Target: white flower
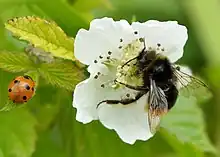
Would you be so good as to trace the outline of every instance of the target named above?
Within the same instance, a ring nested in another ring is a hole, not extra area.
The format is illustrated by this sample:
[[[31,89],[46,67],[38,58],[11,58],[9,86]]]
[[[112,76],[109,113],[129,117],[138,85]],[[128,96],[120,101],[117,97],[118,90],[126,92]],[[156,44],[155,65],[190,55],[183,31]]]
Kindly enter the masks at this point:
[[[114,129],[123,141],[132,145],[137,140],[147,140],[153,136],[149,129],[148,114],[145,108],[147,104],[147,99],[148,95],[146,94],[136,101],[128,105],[116,104],[109,104],[103,103],[97,108],[98,103],[104,100],[119,100],[127,98],[134,98],[137,92],[122,86],[115,85],[114,80],[117,78],[125,82],[138,84],[142,82],[136,78],[131,76],[127,77],[122,75],[121,66],[128,60],[137,55],[146,45],[146,49],[155,49],[158,53],[162,53],[163,55],[168,57],[171,63],[175,62],[183,56],[183,49],[188,37],[186,27],[183,26],[174,21],[160,22],[155,20],[151,20],[144,23],[134,22],[130,25],[126,20],[115,21],[110,18],[102,18],[93,20],[88,31],[84,29],[79,30],[75,39],[75,57],[81,62],[87,65],[90,77],[77,85],[74,92],[73,105],[77,110],[76,119],[84,124],[99,119],[104,126],[110,129]],[[132,68],[125,68],[123,72],[132,73]],[[184,68],[183,69],[186,73],[191,74],[191,72]],[[139,39],[145,39],[145,42],[144,42]]]

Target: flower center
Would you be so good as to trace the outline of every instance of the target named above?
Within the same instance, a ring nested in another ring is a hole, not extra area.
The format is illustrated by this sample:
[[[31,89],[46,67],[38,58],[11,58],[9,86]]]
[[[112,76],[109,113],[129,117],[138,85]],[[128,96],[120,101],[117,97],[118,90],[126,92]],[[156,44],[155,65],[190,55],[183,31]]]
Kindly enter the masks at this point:
[[[121,86],[117,82],[121,82],[121,83],[130,85],[135,86],[142,86],[144,82],[143,78],[143,74],[140,70],[137,64],[137,58],[143,50],[146,51],[153,51],[157,54],[158,53],[162,53],[164,50],[160,43],[152,47],[146,47],[144,38],[141,38],[134,40],[130,43],[122,47],[123,46],[120,47],[121,59],[109,58],[103,62],[102,63],[106,65],[110,71],[114,71],[115,75],[116,73],[115,79],[118,81],[113,83],[112,83],[111,87],[113,88],[117,88]]]
[[[141,75],[137,73],[138,68],[137,65],[137,57],[144,48],[145,47],[143,38],[141,38],[134,40],[134,41],[127,45],[122,49],[122,54],[123,54],[119,64],[118,64],[116,73],[116,77],[117,81],[127,84],[138,86],[142,85],[143,83],[142,77]]]

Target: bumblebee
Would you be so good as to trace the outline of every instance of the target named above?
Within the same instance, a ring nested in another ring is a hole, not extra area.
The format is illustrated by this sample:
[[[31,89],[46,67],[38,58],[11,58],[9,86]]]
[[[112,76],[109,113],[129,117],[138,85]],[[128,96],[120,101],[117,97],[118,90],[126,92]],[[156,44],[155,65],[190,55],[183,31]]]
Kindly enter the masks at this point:
[[[154,134],[160,122],[161,117],[169,111],[175,104],[179,94],[178,88],[177,87],[179,83],[185,86],[184,82],[200,85],[198,86],[203,86],[208,88],[203,82],[196,78],[192,76],[180,71],[180,67],[175,65],[170,62],[168,58],[164,56],[160,53],[157,53],[156,50],[150,49],[146,50],[146,45],[142,50],[139,55],[129,60],[122,65],[122,69],[126,66],[136,66],[136,70],[135,75],[139,77],[140,75],[143,81],[143,85],[139,86],[135,86],[123,83],[118,81],[116,77],[115,82],[116,83],[120,84],[130,89],[137,91],[136,97],[132,98],[127,98],[119,100],[104,100],[99,103],[97,107],[102,103],[113,104],[120,104],[127,105],[136,101],[144,95],[148,93],[147,105],[148,115],[148,119],[150,127],[151,132]]]

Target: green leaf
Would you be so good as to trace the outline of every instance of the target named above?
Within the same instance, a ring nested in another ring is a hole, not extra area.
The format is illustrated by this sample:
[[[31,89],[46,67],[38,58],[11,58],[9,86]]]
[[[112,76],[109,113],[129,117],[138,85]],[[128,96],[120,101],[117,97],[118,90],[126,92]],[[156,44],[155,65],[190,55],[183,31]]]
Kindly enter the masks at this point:
[[[62,94],[64,94],[64,93],[60,91],[67,91],[64,89],[60,89],[48,84],[45,84],[45,80],[41,79],[40,82],[40,84],[37,89],[35,95],[31,100],[26,103],[26,106],[32,111],[34,111],[33,115],[34,115],[38,122],[37,126],[35,127],[38,132],[43,132],[50,129],[59,117],[56,117],[56,116],[60,109],[60,105],[63,105],[63,103],[59,103],[61,98],[63,97]],[[71,93],[69,96],[70,98],[72,97],[72,92],[68,92]]]
[[[215,152],[215,149],[208,138],[207,134],[205,130],[205,124],[203,119],[203,115],[201,110],[197,105],[196,99],[195,97],[191,97],[187,98],[183,96],[180,95],[178,99],[176,104],[171,110],[162,120],[161,126],[167,129],[169,133],[174,135],[183,143],[190,143],[199,149],[203,151],[211,152]]]
[[[11,72],[24,72],[35,69],[33,65],[33,63],[30,59],[25,53],[21,53],[7,52],[3,51],[5,52],[0,52],[0,68],[6,71]]]
[[[90,123],[85,125],[76,121],[75,119],[76,113],[72,106],[72,98],[70,97],[72,93],[67,94],[66,92],[61,92],[63,96],[62,98],[60,107],[61,107],[60,113],[59,113],[57,122],[59,123],[59,129],[62,135],[62,142],[68,156],[69,157],[85,157],[89,156],[98,157],[135,157],[133,156],[142,157],[150,156],[159,157],[164,157],[168,153],[173,152],[169,145],[160,136],[156,136],[147,141],[137,141],[134,145],[130,145],[123,142],[115,132],[104,127],[100,122],[96,121]]]
[[[39,139],[36,145],[36,150],[33,155],[32,157],[66,157],[66,156],[63,149],[60,147],[59,143],[56,142],[55,137],[54,139],[51,133],[51,132],[48,131],[40,135]]]
[[[37,5],[28,5],[28,6],[34,13],[34,14],[43,16],[43,17],[47,16],[54,20],[69,36],[75,36],[79,29],[84,28],[88,28],[89,24],[90,21],[85,20],[81,15],[82,14],[81,10],[79,11],[76,10],[67,3],[66,1],[62,0],[54,0],[52,4],[50,1],[38,0],[35,4]],[[61,8],[63,9],[59,9],[59,14],[57,14],[57,8]],[[43,13],[43,14],[41,13],[42,11]],[[82,4],[85,5],[87,4]]]
[[[173,148],[178,154],[179,157],[203,157],[203,151],[199,149],[198,149],[189,143],[183,143],[176,138],[178,137],[176,137],[171,134],[166,130],[162,128],[161,128],[159,133],[163,135],[163,138],[167,140],[167,141]]]
[[[23,108],[19,108],[21,109],[16,109],[9,112],[1,112],[0,115],[0,122],[1,126],[0,133],[0,151],[3,157],[30,157],[33,152],[35,148],[36,134],[35,129],[36,121],[28,111]]]
[[[10,20],[9,19],[7,23],[5,23],[6,30],[7,29],[13,33],[13,35],[22,40],[25,40],[31,43],[36,47],[39,47],[43,49],[47,52],[51,52],[54,56],[64,58],[64,59],[75,60],[74,58],[73,51],[73,45],[74,41],[73,38],[67,37],[67,36],[64,32],[55,22],[51,21],[47,21],[43,19],[37,17],[31,16],[27,16],[25,17],[15,18]]]
[[[14,103],[13,102],[13,101],[8,100],[5,105],[1,108],[0,107],[0,112],[7,111],[9,111],[17,107],[18,106]]]
[[[71,2],[71,0],[69,0],[71,4],[72,3],[73,3],[73,7],[77,10],[82,10],[80,11],[86,12],[91,11],[98,7],[102,7],[101,6],[106,9],[112,9],[111,2],[110,4],[109,0],[92,0],[94,1],[86,0],[74,0],[74,2]],[[84,5],[85,4],[87,5]]]
[[[84,70],[77,67],[74,63],[66,61],[55,61],[57,62],[49,63],[44,63],[40,65],[39,71],[42,77],[49,83],[56,86],[72,91],[74,90],[75,85],[82,81],[84,78],[85,80]]]
[[[27,72],[23,75],[27,75],[31,77],[35,83],[35,89],[36,89],[39,83],[39,75],[38,71],[29,71]]]

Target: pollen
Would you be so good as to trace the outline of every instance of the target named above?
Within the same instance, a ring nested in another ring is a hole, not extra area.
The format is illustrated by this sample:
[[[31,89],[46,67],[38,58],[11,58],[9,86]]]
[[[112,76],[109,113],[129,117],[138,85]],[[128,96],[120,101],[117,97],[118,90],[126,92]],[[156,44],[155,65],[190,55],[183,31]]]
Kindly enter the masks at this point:
[[[143,49],[144,48],[144,44],[141,39],[137,39],[128,44],[123,46],[124,47],[122,50],[123,55],[120,61],[120,63],[117,67],[116,78],[119,82],[124,82],[122,83],[128,84],[139,85],[143,83],[142,78],[138,77],[140,76],[135,75],[136,71],[137,71],[136,60],[132,61],[129,63],[126,62],[130,60],[133,58],[137,57]]]

